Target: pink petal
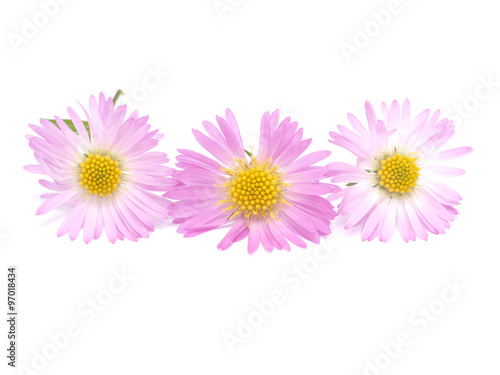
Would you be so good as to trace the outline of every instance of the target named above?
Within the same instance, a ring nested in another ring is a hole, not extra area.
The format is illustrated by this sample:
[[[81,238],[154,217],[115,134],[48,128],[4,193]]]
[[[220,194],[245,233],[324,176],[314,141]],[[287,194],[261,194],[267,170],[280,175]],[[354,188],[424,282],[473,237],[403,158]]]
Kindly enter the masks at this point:
[[[370,102],[366,101],[365,104],[365,108],[367,120],[371,136],[373,137],[376,133],[376,131],[375,127],[377,123],[377,117],[373,108],[373,107]]]
[[[241,136],[237,122],[234,115],[233,114],[229,109],[226,109],[225,115],[227,123],[228,123],[231,128],[232,132],[235,134],[237,141],[241,148],[242,150],[243,148],[243,144]]]
[[[234,165],[234,158],[224,149],[218,144],[208,137],[202,133],[195,129],[193,129],[193,133],[196,139],[201,146],[210,153],[221,162],[226,165]]]
[[[241,215],[234,223],[228,232],[220,242],[218,245],[218,249],[221,250],[226,250],[234,243],[234,239],[243,231],[247,228],[247,221],[245,217]]]
[[[387,129],[399,129],[400,115],[400,110],[399,103],[395,100],[394,100],[391,105],[388,116],[387,123]]]
[[[257,220],[252,218],[253,219],[250,219],[249,227],[249,231],[247,249],[248,253],[253,254],[258,248],[260,244],[260,236],[259,227],[257,224]]]
[[[105,231],[108,238],[111,243],[115,243],[118,237],[117,228],[110,211],[110,209],[108,205],[103,205],[102,209],[102,213],[104,226]]]
[[[216,119],[219,126],[230,148],[232,153],[235,157],[239,157],[241,159],[245,159],[245,154],[243,148],[239,142],[236,135],[233,132],[231,128],[226,121],[226,120],[218,116],[217,115]]]
[[[378,198],[378,194],[372,190],[368,190],[370,191],[365,192],[354,207],[353,211],[349,214],[344,228],[348,229],[353,228],[361,222],[374,206]]]
[[[415,240],[413,231],[407,214],[405,208],[404,202],[396,205],[397,213],[397,219],[398,229],[402,238],[405,242],[409,242],[410,239]]]
[[[405,100],[402,106],[401,115],[401,123],[400,128],[402,132],[409,124],[410,120],[410,103],[408,99],[405,99]]]
[[[405,204],[405,210],[412,228],[417,236],[423,240],[427,240],[428,236],[428,234],[423,225],[417,213],[413,207],[413,205],[411,201],[406,201]]]
[[[283,169],[283,172],[287,173],[287,174],[300,171],[309,167],[326,158],[331,155],[331,151],[318,151],[309,154],[298,159],[294,162]]]
[[[83,229],[83,239],[86,244],[93,240],[96,232],[97,215],[100,214],[96,205],[93,201],[89,206],[85,219]]]
[[[83,213],[86,208],[86,202],[82,201],[81,201],[76,205],[75,205],[64,219],[59,227],[57,232],[57,236],[60,237],[64,235],[68,232],[75,221],[79,220],[79,219],[83,214]]]
[[[69,190],[58,194],[57,196],[47,200],[39,207],[36,213],[36,215],[42,215],[63,204],[73,197],[77,194],[79,193],[79,191],[75,189],[73,190]]]
[[[32,173],[41,174],[45,174],[45,173],[39,165],[26,165],[28,166],[24,166],[24,170],[25,170]]]
[[[426,181],[426,187],[433,196],[439,201],[444,204],[453,205],[459,204],[462,198],[458,193],[444,184],[438,181],[434,180]]]
[[[327,183],[313,182],[302,182],[300,183],[295,183],[290,185],[286,190],[299,193],[313,195],[323,195],[331,193],[340,192],[341,188],[335,185]]]
[[[442,151],[436,154],[431,158],[434,160],[442,160],[451,159],[464,156],[468,154],[474,150],[470,147],[466,146],[462,147],[460,147]]]
[[[368,173],[362,169],[356,166],[350,164],[339,162],[334,162],[327,165],[327,168],[331,171],[326,175],[333,176],[332,182],[339,183],[345,182],[349,183],[367,180]]]
[[[386,213],[389,201],[389,199],[383,199],[374,209],[362,226],[361,231],[362,241],[369,240],[373,233],[376,233],[378,227],[382,221]]]
[[[455,176],[459,176],[465,173],[465,170],[464,170],[460,168],[451,167],[439,166],[429,166],[425,168],[427,169],[426,170],[431,172],[440,176],[450,176],[454,177]]]
[[[351,113],[347,113],[348,120],[353,128],[356,132],[359,135],[364,139],[368,141],[369,141],[370,138],[368,133],[364,125],[362,125],[360,121],[353,115]]]
[[[389,200],[385,214],[379,226],[379,240],[386,242],[390,240],[394,232],[396,226],[397,214],[397,208],[398,202],[394,201],[393,199],[389,199]]]
[[[83,141],[87,143],[90,143],[90,141],[88,133],[81,119],[80,118],[72,108],[68,107],[67,109],[69,116],[75,127],[78,133],[78,134]]]
[[[291,250],[290,246],[288,242],[281,232],[279,228],[274,220],[269,220],[268,225],[269,229],[277,243],[280,245],[280,248],[289,251]]]
[[[69,231],[69,236],[72,241],[74,241],[78,236],[84,223],[85,219],[89,206],[88,204],[82,204],[82,209],[78,213],[78,215],[74,214],[73,219],[70,224]]]

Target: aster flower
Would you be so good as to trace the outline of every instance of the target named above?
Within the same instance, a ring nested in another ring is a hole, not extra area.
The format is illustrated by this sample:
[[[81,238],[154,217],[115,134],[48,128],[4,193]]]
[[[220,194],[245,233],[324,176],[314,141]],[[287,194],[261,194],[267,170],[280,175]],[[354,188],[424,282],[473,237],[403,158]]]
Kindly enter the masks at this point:
[[[312,166],[330,155],[330,151],[319,151],[300,157],[311,143],[311,139],[302,140],[303,130],[288,117],[279,124],[279,111],[264,114],[261,121],[259,149],[255,155],[245,150],[237,123],[231,111],[227,109],[225,118],[216,117],[220,130],[207,120],[203,124],[208,136],[197,130],[193,130],[194,136],[201,146],[213,156],[216,160],[193,151],[180,149],[176,165],[181,169],[175,176],[181,186],[167,191],[166,197],[176,200],[169,213],[179,225],[178,232],[190,237],[224,226],[232,226],[217,247],[221,250],[226,250],[235,242],[248,237],[248,253],[254,253],[261,243],[265,250],[281,249],[290,250],[290,242],[304,249],[307,245],[303,239],[318,243],[321,235],[330,234],[330,222],[336,215],[331,204],[322,196],[341,189],[333,185],[320,182],[328,171],[324,166]]]
[[[463,147],[441,150],[443,146],[454,134],[454,126],[448,118],[441,119],[439,110],[430,115],[428,108],[411,120],[409,100],[405,100],[401,108],[397,101],[393,101],[389,109],[384,102],[381,106],[381,117],[378,119],[372,106],[368,101],[365,105],[368,129],[352,114],[348,114],[348,119],[354,131],[339,124],[338,132],[331,132],[331,143],[344,148],[354,154],[357,158],[356,165],[335,162],[328,165],[334,183],[348,183],[345,189],[331,196],[331,200],[342,199],[339,208],[339,213],[347,217],[345,228],[361,227],[361,236],[363,241],[378,237],[380,241],[389,241],[396,227],[405,242],[419,238],[427,240],[429,232],[436,234],[443,234],[458,213],[455,207],[462,198],[459,194],[441,182],[441,177],[462,175],[465,171],[459,168],[444,165],[448,160],[463,156],[472,151],[471,147]]]
[[[40,136],[28,135],[29,145],[33,151],[38,164],[26,166],[26,171],[46,175],[51,180],[41,179],[38,183],[54,192],[41,195],[45,200],[35,213],[39,215],[44,214],[61,205],[67,205],[72,207],[57,231],[58,237],[68,233],[71,240],[75,239],[83,228],[83,239],[87,243],[100,237],[104,227],[108,238],[112,242],[126,238],[133,241],[149,236],[149,232],[154,231],[154,218],[166,218],[169,201],[153,192],[163,191],[176,183],[168,178],[174,170],[163,165],[168,161],[167,156],[161,152],[151,151],[163,136],[158,134],[158,130],[150,131],[147,117],[139,117],[137,111],[125,120],[127,109],[125,105],[114,108],[113,100],[101,93],[98,101],[91,95],[88,111],[82,107],[88,121],[84,123],[72,108],[67,108],[71,121],[64,121],[56,117],[57,126],[49,120],[40,120],[41,126],[30,125],[31,129]],[[69,128],[72,122],[76,132]]]

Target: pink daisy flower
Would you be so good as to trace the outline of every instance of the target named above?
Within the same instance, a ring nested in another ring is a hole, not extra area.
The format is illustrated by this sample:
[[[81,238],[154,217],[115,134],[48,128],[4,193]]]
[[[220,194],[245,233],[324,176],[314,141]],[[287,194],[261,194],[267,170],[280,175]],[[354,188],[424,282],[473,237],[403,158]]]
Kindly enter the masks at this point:
[[[396,227],[404,241],[414,240],[418,237],[427,241],[428,233],[443,234],[458,213],[455,207],[462,198],[459,194],[441,182],[440,178],[444,176],[458,176],[464,173],[463,169],[443,165],[447,161],[470,153],[473,148],[463,147],[441,150],[442,146],[454,135],[454,126],[449,119],[439,119],[439,110],[430,115],[428,108],[411,120],[409,100],[405,100],[401,108],[397,101],[393,101],[389,109],[384,102],[381,106],[381,118],[378,119],[372,106],[368,101],[365,105],[368,129],[355,117],[349,113],[347,118],[355,132],[339,124],[338,132],[331,132],[332,143],[348,150],[357,157],[356,165],[335,162],[328,165],[334,183],[348,183],[345,189],[331,196],[331,200],[342,199],[339,208],[339,213],[347,217],[345,228],[361,227],[361,236],[363,241],[378,237],[380,241],[389,241]]]
[[[261,243],[265,250],[281,249],[290,250],[290,242],[302,248],[307,246],[305,239],[318,244],[321,235],[330,234],[330,222],[336,215],[332,206],[322,195],[336,192],[341,189],[328,183],[320,182],[328,171],[325,166],[312,166],[331,155],[329,151],[319,151],[300,157],[311,143],[311,139],[302,140],[303,130],[298,128],[297,122],[291,122],[289,117],[279,123],[279,111],[264,114],[261,123],[258,154],[253,155],[245,151],[237,123],[231,111],[227,109],[225,118],[216,117],[219,128],[206,120],[203,124],[208,136],[197,130],[193,130],[194,136],[201,146],[213,156],[216,160],[193,151],[181,149],[176,164],[181,170],[175,175],[181,186],[167,191],[166,197],[176,200],[169,213],[179,225],[178,232],[190,237],[224,226],[232,226],[217,247],[221,250],[227,250],[233,243],[248,237],[248,253],[254,253]]]
[[[137,111],[125,120],[127,108],[123,106],[114,108],[112,98],[106,98],[101,92],[98,102],[94,96],[90,97],[89,112],[83,107],[88,123],[88,128],[72,108],[68,108],[68,113],[77,133],[72,130],[64,121],[56,117],[57,127],[49,120],[40,120],[41,126],[29,125],[39,136],[28,135],[29,145],[33,151],[38,164],[24,167],[27,171],[48,176],[50,180],[40,179],[39,184],[53,191],[40,196],[45,200],[35,214],[44,214],[61,205],[71,206],[70,210],[57,231],[58,237],[68,233],[71,240],[75,240],[83,228],[83,240],[87,243],[100,237],[104,228],[111,243],[126,238],[135,242],[140,238],[149,236],[149,232],[154,231],[154,218],[166,218],[169,201],[151,192],[164,191],[176,182],[168,178],[175,170],[163,165],[168,162],[166,154],[159,152],[150,152],[163,136],[158,134],[158,130],[150,131],[147,117],[139,117]]]

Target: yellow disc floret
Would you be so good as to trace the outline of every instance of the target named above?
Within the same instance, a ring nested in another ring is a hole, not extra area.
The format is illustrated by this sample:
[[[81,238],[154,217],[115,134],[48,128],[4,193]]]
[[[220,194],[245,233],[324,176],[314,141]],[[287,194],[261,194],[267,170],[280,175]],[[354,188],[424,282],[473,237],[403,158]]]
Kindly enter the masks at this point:
[[[109,155],[104,156],[98,153],[90,153],[85,158],[83,162],[80,163],[79,184],[87,190],[89,194],[94,194],[102,197],[105,195],[110,195],[114,192],[116,192],[119,185],[122,180],[120,177],[123,172],[119,165],[121,164]]]
[[[283,180],[283,175],[277,172],[279,166],[273,165],[269,162],[265,162],[260,165],[253,156],[251,163],[237,159],[238,166],[233,169],[223,169],[230,177],[229,182],[222,185],[227,189],[227,199],[221,201],[229,204],[226,210],[235,209],[233,217],[242,213],[248,218],[253,215],[265,217],[268,213],[270,217],[274,218],[278,210],[278,203],[290,204],[284,200],[284,190],[287,185]]]
[[[420,168],[417,165],[417,158],[397,153],[380,161],[380,168],[377,172],[379,179],[379,185],[385,188],[391,193],[398,193],[402,194],[406,193],[410,193],[417,183]]]

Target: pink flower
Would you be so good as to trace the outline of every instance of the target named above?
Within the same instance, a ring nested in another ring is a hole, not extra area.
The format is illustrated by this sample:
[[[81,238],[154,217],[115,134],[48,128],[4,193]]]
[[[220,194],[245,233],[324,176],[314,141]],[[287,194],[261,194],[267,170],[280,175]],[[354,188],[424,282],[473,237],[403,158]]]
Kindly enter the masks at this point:
[[[235,118],[230,110],[226,110],[226,118],[217,117],[218,128],[210,122],[202,122],[208,136],[197,130],[192,130],[196,139],[216,160],[193,151],[182,149],[176,165],[181,169],[175,176],[181,186],[167,191],[166,196],[176,201],[169,213],[179,225],[178,232],[189,238],[225,225],[232,226],[217,247],[221,250],[227,250],[233,243],[248,237],[248,253],[254,253],[261,243],[265,250],[282,249],[290,250],[290,242],[304,249],[307,245],[303,239],[318,243],[321,235],[330,234],[330,222],[336,215],[331,204],[320,196],[341,190],[334,185],[320,182],[328,171],[324,166],[312,166],[330,155],[330,151],[319,151],[300,157],[311,143],[311,139],[302,140],[303,131],[287,117],[279,124],[279,111],[264,114],[261,121],[260,142],[258,153],[247,158],[240,133]]]
[[[348,183],[347,187],[340,192],[332,195],[331,200],[342,199],[339,208],[339,213],[347,217],[346,230],[360,225],[362,241],[371,240],[378,236],[380,241],[389,241],[396,227],[404,241],[414,240],[418,237],[427,241],[428,233],[443,234],[458,213],[455,207],[462,198],[459,194],[438,180],[444,176],[458,176],[464,173],[463,169],[443,165],[446,161],[471,153],[472,147],[461,147],[440,151],[441,147],[455,134],[451,119],[439,119],[439,110],[430,116],[430,110],[426,110],[410,120],[410,103],[406,99],[401,108],[397,101],[393,101],[389,109],[384,102],[381,106],[381,119],[378,119],[371,104],[367,101],[365,106],[368,125],[368,131],[353,114],[348,114],[348,118],[355,132],[339,124],[338,132],[331,132],[332,143],[346,149],[356,155],[357,160],[355,165],[337,162],[328,165],[335,183]]]
[[[39,136],[28,135],[29,145],[32,149],[38,164],[24,167],[28,171],[49,176],[50,180],[41,179],[39,184],[53,191],[40,196],[46,201],[37,209],[36,215],[44,214],[61,205],[67,205],[72,208],[56,232],[59,237],[67,233],[72,241],[76,238],[83,228],[83,240],[88,243],[93,239],[99,238],[104,228],[110,241],[127,239],[135,241],[143,237],[149,237],[149,232],[154,231],[154,218],[166,218],[169,201],[151,191],[164,191],[177,182],[167,178],[174,170],[163,165],[169,160],[163,152],[150,152],[162,137],[157,130],[151,131],[147,123],[148,117],[139,117],[137,111],[125,120],[126,106],[114,107],[112,99],[107,98],[101,93],[98,101],[92,95],[90,99],[89,112],[82,107],[88,122],[88,131],[80,118],[73,109],[68,108],[68,114],[78,134],[71,130],[64,121],[56,117],[57,126],[48,120],[40,120],[41,126],[29,125]]]

